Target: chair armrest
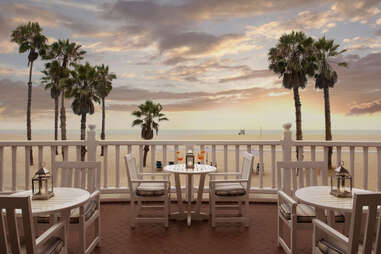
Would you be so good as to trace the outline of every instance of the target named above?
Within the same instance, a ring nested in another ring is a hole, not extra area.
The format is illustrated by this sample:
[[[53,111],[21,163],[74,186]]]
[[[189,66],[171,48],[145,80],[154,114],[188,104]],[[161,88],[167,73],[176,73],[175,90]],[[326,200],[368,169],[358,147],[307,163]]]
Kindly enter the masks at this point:
[[[62,221],[54,224],[50,227],[42,234],[36,239],[36,247],[38,247],[42,245],[47,241],[53,236],[56,235],[59,230],[63,230],[64,224],[64,222]],[[66,241],[64,244],[67,245]]]
[[[167,183],[170,181],[168,180],[133,180],[130,182],[135,183]]]
[[[332,238],[339,243],[337,244],[342,246],[345,245],[347,246],[349,244],[349,240],[348,237],[347,237],[334,229],[325,223],[318,219],[313,219],[313,232],[315,232],[319,231],[318,235],[324,235],[324,234],[328,236],[328,238]],[[315,240],[320,240],[318,239],[317,239]]]
[[[139,173],[139,176],[143,177],[146,176],[160,176],[164,178],[168,178],[172,175],[169,173]]]
[[[225,173],[209,173],[210,178],[211,178],[213,181],[215,177],[224,176],[239,176],[242,174],[239,172],[229,172]]]
[[[247,179],[237,179],[233,180],[210,180],[209,182],[213,184],[216,183],[244,183],[242,182],[246,183],[250,180]]]
[[[279,199],[287,203],[291,206],[291,212],[292,214],[296,214],[296,210],[297,202],[289,196],[284,192],[282,191],[278,191],[278,199]]]
[[[91,192],[90,199],[94,199],[98,197],[100,195],[100,191],[98,190],[94,191],[92,194]]]

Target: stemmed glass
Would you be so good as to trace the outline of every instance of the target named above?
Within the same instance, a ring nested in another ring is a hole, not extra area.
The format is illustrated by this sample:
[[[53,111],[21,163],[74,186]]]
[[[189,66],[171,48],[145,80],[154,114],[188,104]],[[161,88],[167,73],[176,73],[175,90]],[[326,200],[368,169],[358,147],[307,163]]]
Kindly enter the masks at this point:
[[[181,156],[179,151],[176,152],[178,164],[180,164],[183,160],[183,156]]]

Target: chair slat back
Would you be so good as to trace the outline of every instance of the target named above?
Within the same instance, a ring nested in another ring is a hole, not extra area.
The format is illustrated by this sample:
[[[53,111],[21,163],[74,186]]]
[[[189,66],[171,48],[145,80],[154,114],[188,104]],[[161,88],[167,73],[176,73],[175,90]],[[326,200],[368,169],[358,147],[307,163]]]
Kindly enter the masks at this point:
[[[35,234],[33,226],[32,214],[31,207],[31,201],[29,196],[16,197],[6,196],[0,196],[0,253],[9,253],[10,249],[12,254],[21,253],[20,236],[17,223],[16,213],[16,209],[21,210],[23,230],[24,234],[24,242],[27,253],[35,254],[36,245],[35,238]],[[8,231],[8,237],[6,236]],[[5,210],[5,213],[2,212]]]
[[[251,174],[253,165],[254,155],[247,152],[244,152],[243,157],[242,167],[241,172],[241,179],[250,179]]]
[[[136,159],[134,155],[132,154],[128,154],[124,156],[125,160],[126,172],[128,183],[130,188],[134,191],[135,187],[132,183],[133,180],[138,180],[139,178],[137,169],[136,164]]]
[[[61,187],[72,187],[85,189],[91,193],[95,191],[100,189],[100,178],[101,162],[67,161],[61,162],[55,162],[53,166],[53,174],[59,174],[60,180],[56,186]],[[73,175],[73,170],[74,172],[74,178]]]
[[[381,219],[377,217],[378,207],[381,207],[381,193],[366,193],[356,194],[355,192],[354,197],[352,215],[351,221],[349,241],[351,244],[349,247],[349,254],[357,254],[360,242],[364,243],[363,244],[363,254],[371,254],[373,246],[375,247],[375,253],[381,253]],[[367,216],[365,227],[364,238],[362,242],[361,240],[362,230],[358,230],[362,228],[363,216]],[[368,211],[363,210],[364,206],[368,208]]]
[[[318,179],[318,169],[323,170],[327,163],[323,161],[281,161],[277,163],[278,172],[278,176],[281,180],[281,190],[293,197],[296,190],[303,187],[308,186],[312,186],[317,185]]]

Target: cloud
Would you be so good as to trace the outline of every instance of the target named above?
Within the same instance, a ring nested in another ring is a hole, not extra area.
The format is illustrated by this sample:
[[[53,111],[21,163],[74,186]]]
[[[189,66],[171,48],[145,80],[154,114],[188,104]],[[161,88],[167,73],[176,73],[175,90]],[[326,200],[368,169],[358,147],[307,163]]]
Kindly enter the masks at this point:
[[[375,37],[377,38],[369,37],[364,37],[362,38],[357,36],[349,40],[348,38],[343,40],[345,44],[345,48],[349,51],[354,50],[366,50],[378,48],[381,48],[381,37]],[[381,35],[381,29],[380,29],[374,33],[377,35]]]
[[[352,115],[356,115],[369,114],[376,113],[381,111],[381,99],[379,99],[366,103],[362,103],[351,107],[350,112],[347,114]]]

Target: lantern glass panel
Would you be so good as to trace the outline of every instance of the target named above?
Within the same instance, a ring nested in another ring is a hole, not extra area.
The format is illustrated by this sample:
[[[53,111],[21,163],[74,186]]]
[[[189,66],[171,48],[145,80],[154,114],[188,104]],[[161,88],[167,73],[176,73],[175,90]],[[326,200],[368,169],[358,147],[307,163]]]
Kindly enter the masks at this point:
[[[334,174],[331,177],[331,194],[338,197],[352,197],[352,177],[346,169],[341,165],[340,167],[336,169]]]
[[[189,169],[193,169],[194,167],[194,155],[191,151],[188,151],[187,155],[186,153],[186,168]]]

